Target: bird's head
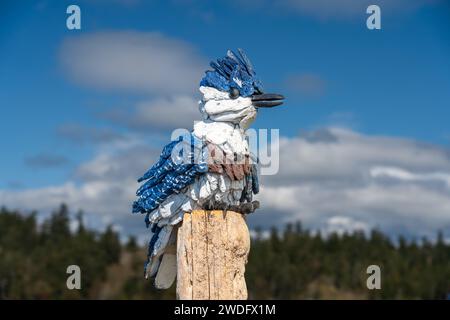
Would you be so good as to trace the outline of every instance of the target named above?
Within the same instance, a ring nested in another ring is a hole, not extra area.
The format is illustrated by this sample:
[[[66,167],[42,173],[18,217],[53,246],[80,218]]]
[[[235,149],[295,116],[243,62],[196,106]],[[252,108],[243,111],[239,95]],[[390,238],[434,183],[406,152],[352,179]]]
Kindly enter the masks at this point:
[[[239,48],[237,54],[228,49],[226,57],[210,63],[211,67],[215,70],[208,70],[200,83],[200,90],[203,95],[202,101],[200,103],[200,110],[205,120],[220,122],[230,122],[235,124],[239,124],[242,128],[246,129],[256,117],[258,108],[271,108],[282,104],[283,96],[279,94],[270,94],[264,93],[260,80],[256,76],[256,74],[250,61],[244,52]]]

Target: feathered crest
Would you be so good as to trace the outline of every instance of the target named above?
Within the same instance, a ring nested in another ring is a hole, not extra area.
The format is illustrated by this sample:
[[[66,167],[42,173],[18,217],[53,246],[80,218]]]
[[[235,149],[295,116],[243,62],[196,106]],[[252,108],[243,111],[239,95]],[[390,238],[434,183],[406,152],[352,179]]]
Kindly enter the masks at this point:
[[[257,77],[252,64],[246,54],[242,49],[238,49],[238,54],[237,54],[230,50],[227,51],[227,55],[223,58],[217,59],[217,62],[212,61],[210,65],[215,71],[208,70],[200,83],[200,86],[207,86],[215,88],[222,91],[229,91],[231,88],[235,88],[239,90],[240,96],[247,97],[256,92],[261,92],[263,91],[261,82]]]

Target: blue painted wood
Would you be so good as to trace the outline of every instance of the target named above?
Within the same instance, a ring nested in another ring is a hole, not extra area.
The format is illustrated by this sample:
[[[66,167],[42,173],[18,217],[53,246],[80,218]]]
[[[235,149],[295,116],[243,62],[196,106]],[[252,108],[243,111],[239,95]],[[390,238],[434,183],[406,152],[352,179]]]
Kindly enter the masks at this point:
[[[213,87],[221,91],[228,91],[232,88],[238,88],[241,97],[248,97],[257,92],[263,92],[262,82],[259,80],[249,59],[242,49],[238,49],[238,54],[228,49],[227,56],[217,59],[216,63],[213,61],[209,64],[214,70],[208,70],[199,85]]]

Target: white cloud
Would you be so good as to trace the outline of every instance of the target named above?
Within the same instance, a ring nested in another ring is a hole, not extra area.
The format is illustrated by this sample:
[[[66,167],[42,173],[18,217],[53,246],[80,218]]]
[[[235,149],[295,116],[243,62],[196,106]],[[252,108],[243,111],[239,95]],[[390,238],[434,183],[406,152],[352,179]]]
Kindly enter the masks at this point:
[[[294,184],[307,180],[311,182],[334,182],[354,184],[367,183],[371,178],[369,169],[378,166],[391,166],[405,169],[414,172],[450,172],[450,151],[445,149],[417,142],[413,140],[390,137],[361,135],[351,130],[339,128],[329,128],[306,133],[293,139],[285,138],[280,138],[280,172],[270,179],[271,183]]]
[[[448,193],[440,192],[418,185],[395,186],[377,185],[372,183],[357,187],[342,186],[338,185],[334,186],[304,183],[299,186],[284,187],[281,191],[278,187],[267,187],[263,189],[260,198],[265,211],[281,212],[280,220],[284,223],[290,221],[301,220],[308,226],[321,229],[328,224],[328,219],[337,216],[346,217],[353,220],[361,221],[371,227],[378,227],[390,233],[406,232],[410,235],[432,235],[440,228],[450,228],[450,197]],[[286,194],[292,194],[287,204],[283,201],[281,206],[279,199],[285,199]]]
[[[369,227],[379,227],[391,233],[404,232],[413,235],[432,234],[438,229],[450,228],[450,185],[445,183],[450,175],[450,155],[449,150],[416,142],[412,140],[364,135],[346,129],[330,128],[325,131],[310,132],[295,138],[281,138],[280,143],[280,172],[274,176],[262,176],[263,186],[260,197],[264,211],[269,213],[274,221],[286,222],[300,219],[308,225],[320,229],[326,229],[332,217],[342,217],[365,224]],[[252,221],[257,224],[259,218],[255,216]],[[390,179],[381,179],[388,174]]]
[[[413,173],[409,171],[394,167],[374,167],[370,169],[370,173],[372,177],[376,178],[380,177],[381,178],[385,177],[390,178],[397,180],[404,181],[443,181],[450,189],[450,174],[438,172],[424,173]]]
[[[196,89],[205,67],[207,65],[190,44],[179,40],[170,38],[156,32],[118,31],[111,31],[70,37],[66,38],[60,50],[60,60],[65,71],[76,81],[83,85],[106,89],[118,89],[142,93],[165,94],[172,94],[192,92]]]
[[[198,102],[190,97],[181,95],[160,98],[139,102],[132,110],[116,109],[110,110],[102,114],[101,117],[134,130],[141,131],[152,131],[168,129],[184,128],[191,129],[194,120],[200,120],[200,114],[198,110]]]

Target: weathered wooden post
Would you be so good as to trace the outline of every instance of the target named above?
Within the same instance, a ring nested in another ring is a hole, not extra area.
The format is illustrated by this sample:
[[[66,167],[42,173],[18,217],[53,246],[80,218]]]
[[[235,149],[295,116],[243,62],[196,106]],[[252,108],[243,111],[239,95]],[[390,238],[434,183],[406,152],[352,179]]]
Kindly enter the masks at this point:
[[[154,279],[157,289],[169,289],[177,276],[177,299],[247,299],[247,290],[244,275],[250,247],[250,238],[244,215],[254,212],[259,206],[259,202],[253,199],[253,195],[259,193],[258,156],[252,152],[257,148],[247,130],[257,115],[259,109],[270,108],[281,105],[284,99],[282,95],[265,93],[249,59],[242,49],[236,53],[228,49],[226,56],[209,64],[213,69],[206,72],[200,83],[201,100],[198,107],[203,119],[195,123],[192,131],[178,132],[179,136],[164,147],[158,160],[138,181],[143,183],[136,192],[138,198],[133,204],[133,212],[146,213],[146,225],[151,227],[152,235],[149,243],[148,258],[145,267],[146,278]]]
[[[204,299],[208,300],[237,299],[247,299],[247,289],[244,275],[250,246],[250,239],[249,232],[244,215],[233,211],[214,211],[196,210],[191,213],[185,214],[181,225],[178,230],[177,251],[177,299]]]

